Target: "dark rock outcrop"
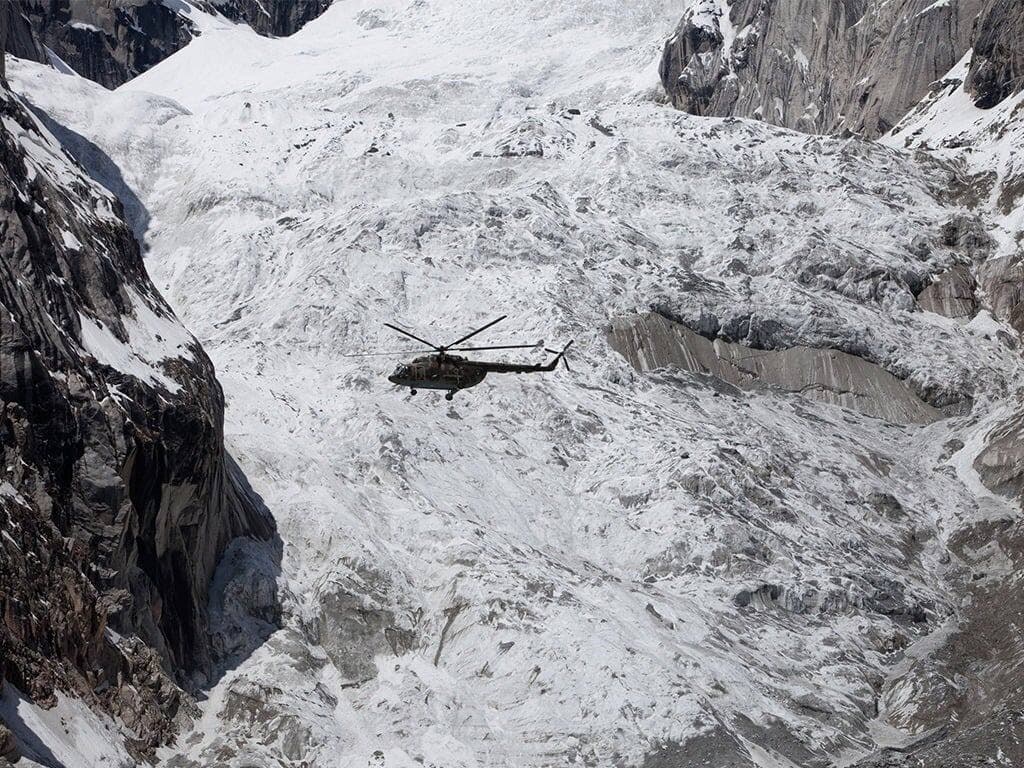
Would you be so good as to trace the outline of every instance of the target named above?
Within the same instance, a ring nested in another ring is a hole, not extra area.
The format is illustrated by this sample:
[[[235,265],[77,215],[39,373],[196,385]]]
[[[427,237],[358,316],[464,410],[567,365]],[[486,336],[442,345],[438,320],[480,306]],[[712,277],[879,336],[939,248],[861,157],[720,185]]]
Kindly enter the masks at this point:
[[[1017,0],[988,0],[977,24],[973,48],[973,54],[966,84],[968,91],[974,96],[976,105],[985,109],[993,107],[1009,96],[1024,90],[1024,4]]]
[[[55,689],[63,689],[106,708],[138,736],[136,748],[144,753],[170,735],[173,719],[189,701],[171,678],[201,680],[213,664],[207,617],[207,590],[222,553],[236,536],[272,537],[274,521],[243,482],[223,446],[223,398],[208,357],[175,317],[148,279],[136,241],[123,219],[119,201],[86,176],[0,79],[0,399],[0,683],[10,681],[39,704],[52,702]]]
[[[0,40],[0,48],[19,58],[42,62],[46,60],[44,52],[32,30],[31,23],[18,2],[5,2],[0,5],[0,14],[3,18],[0,22],[0,27],[6,39]],[[0,61],[0,75],[3,75],[3,63]]]
[[[288,36],[302,28],[305,24],[321,15],[331,4],[334,0],[253,0],[206,0],[205,5],[214,9],[231,20],[247,24],[259,34],[269,36]]]
[[[10,0],[4,3],[10,31],[5,50],[16,56],[46,63],[63,64],[78,73],[109,88],[117,87],[150,68],[189,43],[197,33],[192,24],[173,4],[157,0]],[[192,4],[211,13],[218,13],[234,21],[247,24],[260,34],[271,36],[290,35],[326,10],[332,0],[200,0]]]
[[[696,114],[758,118],[774,124],[814,133],[852,132],[873,138],[886,132],[928,92],[930,84],[948,71],[970,47],[973,23],[982,5],[981,0],[953,0],[945,4],[924,0],[829,0],[820,3],[809,0],[736,0],[730,3],[704,0],[688,11],[664,49],[660,70],[663,86],[676,107]]]
[[[73,2],[69,0],[19,0],[12,4],[18,6],[30,27],[41,56],[30,56],[26,50],[10,47],[6,49],[16,56],[31,58],[46,63],[50,61],[50,54],[78,73],[109,88],[113,88],[131,79],[181,48],[192,39],[193,31],[187,19],[158,0],[92,0],[88,2]]]
[[[1018,254],[991,259],[981,264],[978,270],[978,280],[986,296],[986,304],[996,317],[1007,322],[1019,333],[1024,333],[1024,258]]]
[[[1019,405],[1013,414],[997,423],[986,436],[982,449],[975,457],[973,466],[982,482],[991,491],[1013,497],[1024,501],[1024,434],[1024,405]]]

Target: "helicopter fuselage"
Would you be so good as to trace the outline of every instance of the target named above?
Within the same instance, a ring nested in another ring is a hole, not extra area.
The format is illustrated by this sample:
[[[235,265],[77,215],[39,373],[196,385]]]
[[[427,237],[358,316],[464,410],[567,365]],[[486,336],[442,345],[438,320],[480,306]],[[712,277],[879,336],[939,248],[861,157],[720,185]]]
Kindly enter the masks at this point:
[[[435,389],[453,392],[474,386],[482,382],[488,373],[484,366],[456,355],[429,355],[417,358],[407,364],[400,364],[389,378],[392,383],[412,389]]]
[[[475,386],[483,381],[489,373],[533,373],[554,370],[559,361],[563,361],[572,341],[559,352],[544,349],[556,355],[548,364],[520,364],[468,359],[459,355],[450,354],[448,350],[472,351],[521,349],[540,346],[544,344],[521,344],[474,347],[461,346],[469,339],[504,319],[504,315],[446,346],[439,346],[391,323],[385,323],[386,326],[410,338],[435,350],[435,354],[424,355],[404,364],[400,364],[388,378],[390,382],[410,389],[410,394],[415,395],[418,389],[444,390],[446,399],[450,401],[457,391]],[[364,354],[392,354],[372,352]]]
[[[392,383],[409,388],[414,395],[418,389],[446,390],[446,399],[450,400],[455,392],[477,385],[490,373],[533,373],[554,370],[571,343],[547,364],[516,364],[491,361],[469,360],[461,356],[442,353],[418,357],[406,364],[400,364],[388,378]]]

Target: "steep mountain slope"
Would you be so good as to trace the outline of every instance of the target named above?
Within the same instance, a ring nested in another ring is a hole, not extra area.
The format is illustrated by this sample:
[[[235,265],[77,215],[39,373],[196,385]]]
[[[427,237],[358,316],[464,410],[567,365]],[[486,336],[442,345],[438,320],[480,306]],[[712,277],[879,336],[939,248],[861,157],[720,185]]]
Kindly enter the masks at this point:
[[[259,34],[271,36],[285,36],[293,34],[325,11],[333,0],[202,0],[192,4],[198,7],[219,13],[231,20],[246,24]]]
[[[977,22],[967,85],[978,107],[987,109],[995,106],[1008,97],[1024,89],[1024,47],[1019,43],[1024,37],[1024,9],[1012,0],[989,0]]]
[[[222,395],[209,360],[149,282],[136,241],[122,219],[120,202],[86,176],[48,131],[8,89],[0,71],[0,163],[4,181],[0,193],[0,529],[0,686],[2,693],[0,746],[40,759],[47,755],[22,720],[33,704],[53,705],[72,694],[119,719],[107,737],[117,744],[124,735],[133,754],[150,753],[173,733],[175,715],[188,704],[173,676],[206,675],[212,668],[206,593],[221,555],[236,536],[271,537],[273,523],[223,450]]]
[[[909,749],[937,725],[965,738],[944,745],[948,760],[1020,762],[1012,712],[972,742],[1014,657],[1014,639],[970,605],[986,589],[994,606],[1017,569],[1012,418],[1021,367],[1016,330],[990,290],[962,295],[981,265],[1014,257],[1016,222],[969,195],[976,176],[961,160],[850,140],[801,135],[760,123],[692,117],[659,104],[657,61],[680,8],[671,2],[355,2],[339,3],[292,38],[267,41],[242,28],[216,28],[117,92],[21,63],[14,80],[38,107],[109,155],[136,196],[153,278],[209,350],[225,383],[227,442],[277,518],[285,548],[285,626],[212,689],[192,732],[161,753],[167,765],[258,764],[357,766],[848,766],[886,746]],[[573,374],[490,380],[446,403],[394,391],[383,378],[391,361],[343,356],[370,348],[410,349],[381,326],[394,320],[442,340],[506,311],[511,317],[500,339],[578,339]],[[822,348],[846,355],[844,373],[804,382],[802,360]],[[987,678],[976,674],[984,643],[966,643],[972,632],[1005,641]],[[718,378],[699,373],[695,350],[720,367]],[[869,409],[857,394],[884,380]],[[898,389],[905,409],[879,402]],[[681,360],[698,372],[658,367]]]
[[[290,35],[328,8],[331,0],[136,0],[9,0],[4,3],[9,29],[14,30],[6,49],[16,56],[70,69],[109,88],[115,87],[131,79],[186,45],[204,30],[201,21],[210,22],[210,17],[195,10],[200,9],[249,26],[261,35]]]
[[[1020,478],[1024,448],[1024,410],[1018,393],[1008,398],[990,432],[980,437],[974,467],[985,487],[1015,501],[1002,519],[962,531],[955,546],[972,562],[979,575],[970,590],[970,604],[960,628],[941,651],[915,671],[924,699],[919,708],[923,724],[944,729],[936,744],[926,745],[914,758],[924,764],[970,765],[979,762],[985,749],[1003,764],[1014,765],[1022,761],[1019,744],[1024,736],[1024,677],[1020,676],[1024,654],[1019,627],[1024,623],[1024,602],[1021,598],[1020,575],[1024,570],[1024,530],[1021,525],[1022,486]],[[968,201],[975,207],[992,212],[990,231],[999,244],[993,258],[971,265],[973,295],[1018,332],[1024,331],[1024,251],[1024,213],[1020,204],[1024,191],[1024,96],[1019,79],[1018,49],[1009,43],[1024,18],[1024,8],[1014,8],[1015,16],[1007,13],[1011,4],[989,3],[989,19],[1000,17],[1000,24],[983,26],[977,39],[991,41],[981,50],[968,55],[933,87],[932,92],[885,139],[891,145],[920,149],[961,165],[970,181]],[[936,685],[936,679],[956,682]]]
[[[1012,323],[1018,331],[1024,331],[1024,310],[1018,308],[1024,296],[1017,284],[1022,257],[1021,248],[1024,218],[1024,81],[1017,74],[1012,51],[1005,49],[1009,60],[969,53],[942,78],[935,83],[930,93],[883,140],[890,146],[926,151],[931,155],[959,165],[966,181],[964,200],[972,208],[992,212],[989,234],[997,245],[993,258],[974,265],[982,283],[982,289],[995,312]],[[1006,18],[1006,28],[1012,29],[1012,19]],[[1023,7],[1016,17],[1024,22]]]
[[[851,132],[875,138],[891,129],[928,91],[931,83],[946,73],[972,45],[972,34],[979,11],[987,16],[984,39],[1005,26],[1000,19],[1021,15],[1008,7],[1014,3],[977,0],[778,0],[690,0],[674,36],[666,43],[660,70],[662,81],[674,105],[693,114],[758,118],[777,125],[815,133]]]

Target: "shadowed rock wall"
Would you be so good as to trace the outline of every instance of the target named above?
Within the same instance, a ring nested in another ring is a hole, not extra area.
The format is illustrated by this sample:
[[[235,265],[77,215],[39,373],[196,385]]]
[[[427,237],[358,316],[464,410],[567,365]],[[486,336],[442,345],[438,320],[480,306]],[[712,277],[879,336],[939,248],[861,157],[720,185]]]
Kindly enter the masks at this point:
[[[16,56],[43,62],[62,63],[76,72],[109,88],[114,88],[140,74],[188,44],[197,33],[190,21],[173,4],[159,0],[5,0],[5,10],[17,35],[12,35],[5,50]],[[198,0],[192,5],[250,26],[259,34],[269,36],[290,35],[326,10],[332,0]]]
[[[273,537],[275,524],[225,453],[223,442],[223,396],[208,357],[175,317],[148,279],[136,240],[123,220],[120,203],[109,192],[93,183],[0,79],[0,475],[0,683],[7,679],[40,704],[50,703],[57,688],[101,705],[138,735],[135,746],[143,754],[168,737],[175,715],[188,701],[171,678],[201,683],[214,661],[208,631],[207,590],[222,553],[236,536]]]
[[[1024,4],[1016,0],[988,0],[977,25],[973,46],[974,50],[967,81],[967,88],[974,95],[976,105],[983,108],[991,108],[1006,98],[1024,89]]]

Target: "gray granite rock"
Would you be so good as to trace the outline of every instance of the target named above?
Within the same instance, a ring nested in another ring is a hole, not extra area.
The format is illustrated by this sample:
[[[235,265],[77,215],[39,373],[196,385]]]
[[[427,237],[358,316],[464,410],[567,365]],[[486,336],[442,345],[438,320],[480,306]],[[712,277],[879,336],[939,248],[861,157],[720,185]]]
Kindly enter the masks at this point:
[[[334,0],[252,0],[205,0],[206,6],[235,21],[247,24],[260,34],[267,36],[284,36],[291,35],[310,21],[322,14]]]
[[[136,76],[187,44],[193,38],[193,30],[186,18],[158,0],[101,0],[71,1],[14,0],[29,25],[39,55],[27,55],[31,52],[25,45],[16,48],[9,45],[6,49],[15,55],[49,63],[52,56],[76,72],[109,88],[113,88]]]
[[[812,0],[737,0],[728,5],[728,17],[689,11],[665,46],[660,71],[662,82],[673,104],[693,114],[748,117],[808,132],[827,133],[849,131],[872,138],[886,132],[928,92],[929,85],[948,71],[970,47],[973,22],[982,6],[981,0],[953,0],[947,4],[925,0],[859,0],[828,0],[819,3]]]
[[[113,88],[133,78],[188,44],[197,33],[190,21],[171,4],[156,0],[11,0],[5,3],[10,32],[5,50],[16,56],[46,63],[62,63],[78,73],[109,88]],[[220,14],[236,22],[248,24],[259,34],[269,36],[290,35],[326,10],[332,0],[199,0],[193,4],[206,11]]]
[[[958,266],[942,274],[916,297],[919,305],[922,309],[956,319],[970,319],[978,312],[978,302],[975,291],[976,287],[975,281],[969,270],[962,266]]]
[[[710,340],[681,324],[672,322],[655,313],[614,318],[609,336],[610,344],[639,370],[645,371],[667,366],[710,375],[742,388],[771,386],[809,398],[849,408],[895,423],[927,423],[941,418],[941,412],[921,400],[910,387],[877,364],[838,350],[799,346],[778,350],[757,349],[720,339]]]
[[[1024,5],[1017,0],[988,0],[977,23],[971,62],[966,85],[974,97],[976,105],[982,108],[991,108],[1009,96],[1024,90]]]

